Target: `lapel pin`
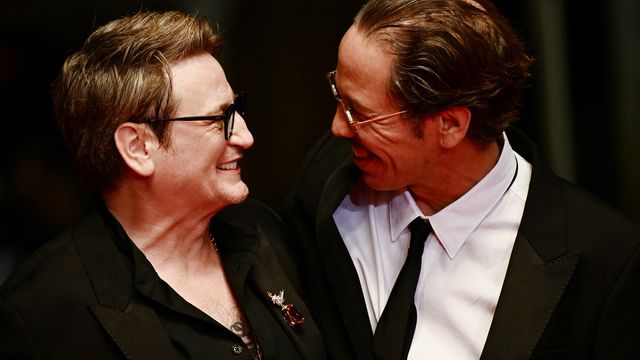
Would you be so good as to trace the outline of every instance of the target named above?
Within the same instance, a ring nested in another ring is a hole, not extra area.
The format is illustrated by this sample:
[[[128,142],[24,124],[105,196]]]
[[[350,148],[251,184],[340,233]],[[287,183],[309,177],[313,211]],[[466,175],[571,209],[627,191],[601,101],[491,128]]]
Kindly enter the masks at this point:
[[[280,306],[283,317],[287,323],[290,327],[294,327],[297,325],[302,325],[304,322],[304,318],[301,312],[297,309],[291,304],[285,304],[284,293],[283,289],[276,295],[268,291],[266,293],[274,305]]]

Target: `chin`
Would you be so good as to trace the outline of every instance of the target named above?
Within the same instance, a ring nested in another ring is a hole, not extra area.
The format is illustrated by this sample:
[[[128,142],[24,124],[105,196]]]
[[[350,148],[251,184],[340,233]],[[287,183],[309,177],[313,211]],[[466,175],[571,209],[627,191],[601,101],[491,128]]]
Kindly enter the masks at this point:
[[[228,186],[224,188],[220,188],[215,192],[211,194],[210,199],[216,203],[218,208],[224,208],[230,205],[237,204],[241,203],[248,197],[249,191],[247,186],[242,182],[232,186]]]
[[[248,194],[248,191],[243,194],[234,198],[233,202],[234,204],[238,204],[242,202],[247,199],[249,192]]]
[[[377,177],[372,176],[365,173],[363,176],[363,180],[367,187],[374,190],[381,191],[393,191],[398,190],[403,188],[403,186],[396,185],[388,179]]]
[[[237,187],[233,192],[229,194],[229,200],[230,204],[237,204],[242,202],[247,198],[249,194],[249,190],[246,184],[242,183],[237,185]]]

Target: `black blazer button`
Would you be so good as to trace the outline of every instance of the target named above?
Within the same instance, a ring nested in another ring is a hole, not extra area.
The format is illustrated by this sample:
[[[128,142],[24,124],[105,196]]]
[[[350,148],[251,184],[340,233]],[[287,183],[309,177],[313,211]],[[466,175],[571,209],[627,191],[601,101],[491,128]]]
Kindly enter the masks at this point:
[[[241,355],[243,352],[243,348],[242,346],[238,344],[234,344],[232,347],[232,353],[235,355]]]

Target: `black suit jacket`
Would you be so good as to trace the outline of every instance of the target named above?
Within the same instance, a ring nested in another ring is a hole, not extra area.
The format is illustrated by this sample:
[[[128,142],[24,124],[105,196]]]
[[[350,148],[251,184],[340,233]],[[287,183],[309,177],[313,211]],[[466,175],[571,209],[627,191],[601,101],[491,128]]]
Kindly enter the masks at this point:
[[[639,233],[637,227],[624,220],[608,207],[574,186],[551,173],[541,162],[533,145],[519,132],[510,129],[508,136],[512,147],[534,166],[525,208],[496,310],[481,359],[635,359],[640,358],[640,298]],[[295,235],[290,246],[298,252],[300,274],[306,284],[307,302],[324,335],[330,357],[337,359],[372,359],[371,346],[372,333],[357,274],[333,220],[332,215],[360,173],[353,163],[350,147],[347,142],[327,134],[312,151],[295,187],[282,204],[281,213]]]
[[[103,219],[97,211],[89,211],[76,224],[28,258],[5,283],[0,291],[0,359],[30,358],[81,359],[180,359],[154,310],[134,290],[130,264],[111,239]],[[262,300],[280,326],[272,331],[285,332],[293,345],[293,353],[278,353],[276,359],[323,359],[325,355],[321,336],[305,305],[295,291],[273,253],[268,238],[281,236],[282,228],[276,215],[260,204],[250,202],[224,210],[213,219],[212,226],[228,242],[218,245],[231,256],[240,256],[243,251],[256,254],[248,257],[252,261],[247,274],[236,274],[237,269],[226,269],[232,288],[242,306],[246,286],[256,287],[262,293],[284,289],[286,302],[294,304],[305,316],[305,324],[294,330],[285,323],[279,307],[272,304],[266,296]],[[224,354],[211,353],[211,358],[243,358],[250,355],[247,351],[241,356],[234,356],[231,350]],[[236,281],[232,278],[246,275],[246,282]],[[276,344],[269,344],[270,348],[280,349]],[[267,337],[258,341],[269,341]],[[251,323],[251,314],[247,313]]]

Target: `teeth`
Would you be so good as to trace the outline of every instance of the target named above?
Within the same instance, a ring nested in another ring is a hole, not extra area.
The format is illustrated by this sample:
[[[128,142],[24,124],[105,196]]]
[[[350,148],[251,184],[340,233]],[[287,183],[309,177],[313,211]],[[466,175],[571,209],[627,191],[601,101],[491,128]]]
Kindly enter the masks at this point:
[[[218,168],[222,170],[234,170],[238,168],[238,162],[231,162],[233,163],[228,163],[220,165]]]

